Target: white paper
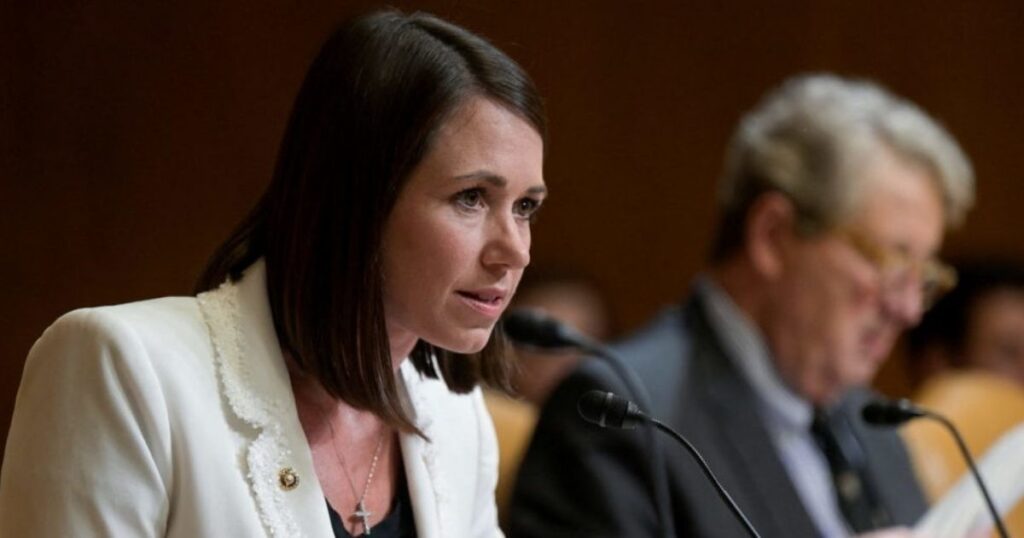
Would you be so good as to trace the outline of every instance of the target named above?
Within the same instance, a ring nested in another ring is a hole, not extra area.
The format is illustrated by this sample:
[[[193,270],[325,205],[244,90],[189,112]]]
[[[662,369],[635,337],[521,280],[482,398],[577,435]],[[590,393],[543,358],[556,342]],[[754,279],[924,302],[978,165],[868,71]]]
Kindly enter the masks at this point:
[[[985,503],[982,493],[969,469],[961,478],[922,518],[915,527],[915,531],[926,537],[943,538],[961,538],[982,535],[994,527],[994,523]],[[999,512],[1002,517],[1024,497],[1024,423],[1021,423],[1005,434],[990,448],[978,463],[978,469]]]

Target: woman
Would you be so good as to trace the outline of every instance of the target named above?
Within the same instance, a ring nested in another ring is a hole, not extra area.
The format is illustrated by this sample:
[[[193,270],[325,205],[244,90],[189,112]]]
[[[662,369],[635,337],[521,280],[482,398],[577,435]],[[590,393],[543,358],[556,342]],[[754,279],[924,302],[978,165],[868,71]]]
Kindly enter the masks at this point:
[[[254,211],[213,257],[200,283],[198,297],[170,298],[71,312],[51,326],[31,350],[20,389],[0,483],[0,536],[348,536],[499,536],[493,496],[497,458],[494,434],[476,383],[507,384],[500,339],[491,333],[529,260],[530,223],[546,192],[542,176],[544,115],[533,85],[514,62],[478,36],[428,15],[380,12],[351,21],[329,38],[307,74],[284,136],[273,181]]]

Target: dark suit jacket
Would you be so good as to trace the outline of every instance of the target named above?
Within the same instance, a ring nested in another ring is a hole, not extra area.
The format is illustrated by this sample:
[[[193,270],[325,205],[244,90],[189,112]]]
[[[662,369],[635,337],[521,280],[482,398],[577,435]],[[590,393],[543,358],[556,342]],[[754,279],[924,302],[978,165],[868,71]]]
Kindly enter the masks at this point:
[[[634,537],[649,536],[745,536],[745,532],[724,504],[687,451],[667,437],[660,438],[661,448],[652,451],[652,436],[643,430],[610,430],[586,424],[577,416],[577,401],[583,393],[594,388],[629,394],[605,363],[587,360],[555,390],[544,408],[518,476],[510,513],[509,537],[594,536]],[[634,337],[615,348],[639,376],[651,396],[651,414],[689,439],[701,452],[726,489],[764,538],[819,537],[760,418],[756,396],[734,367],[708,323],[699,297],[685,305],[669,310]],[[859,389],[846,396],[836,412],[849,418],[868,461],[869,477],[879,491],[883,503],[898,524],[912,525],[927,507],[914,476],[904,447],[895,431],[875,429],[863,423],[857,410],[870,393]],[[652,487],[652,458],[658,458],[657,450],[662,454],[659,468],[666,478],[671,517],[659,524]]]

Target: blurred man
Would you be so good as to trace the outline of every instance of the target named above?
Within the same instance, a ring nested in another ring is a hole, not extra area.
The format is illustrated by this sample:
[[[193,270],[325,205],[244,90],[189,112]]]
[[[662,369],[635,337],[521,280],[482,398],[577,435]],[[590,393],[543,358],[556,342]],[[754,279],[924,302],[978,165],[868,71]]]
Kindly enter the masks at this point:
[[[925,306],[950,283],[949,271],[936,258],[945,228],[958,224],[973,199],[973,176],[969,162],[954,140],[920,109],[874,85],[825,75],[789,80],[743,119],[730,146],[720,192],[721,220],[708,270],[697,281],[689,299],[616,348],[643,381],[653,407],[646,411],[686,436],[699,450],[752,523],[764,537],[839,537],[912,524],[926,508],[902,443],[894,432],[872,429],[860,419],[859,408],[871,394],[864,388],[888,355],[900,331],[917,322]],[[587,360],[556,389],[546,404],[520,473],[513,502],[511,536],[741,536],[745,533],[687,453],[666,438],[654,444],[643,431],[601,430],[578,419],[577,400],[594,387],[632,396],[604,364]]]

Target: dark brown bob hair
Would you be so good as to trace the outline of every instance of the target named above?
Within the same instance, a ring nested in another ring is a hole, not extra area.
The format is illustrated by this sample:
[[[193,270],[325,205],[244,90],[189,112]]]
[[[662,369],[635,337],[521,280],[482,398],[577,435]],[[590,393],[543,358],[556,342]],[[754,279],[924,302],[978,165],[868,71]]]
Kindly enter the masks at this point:
[[[315,377],[331,395],[353,406],[373,412],[390,425],[405,431],[417,431],[398,393],[385,323],[381,246],[383,227],[407,178],[429,150],[440,127],[458,107],[475,95],[490,99],[523,118],[545,138],[546,124],[542,103],[531,80],[515,62],[484,39],[426,13],[405,14],[390,10],[371,13],[344,24],[329,37],[310,67],[298,95],[281,144],[272,182],[254,209],[215,253],[197,284],[197,292],[213,289],[227,279],[238,280],[245,269],[261,258],[265,260],[269,301],[279,343],[303,371]],[[451,391],[464,394],[481,382],[508,389],[509,380],[502,332],[499,327],[483,350],[470,356],[443,350],[421,340],[410,355],[415,367],[426,376],[442,377]]]

